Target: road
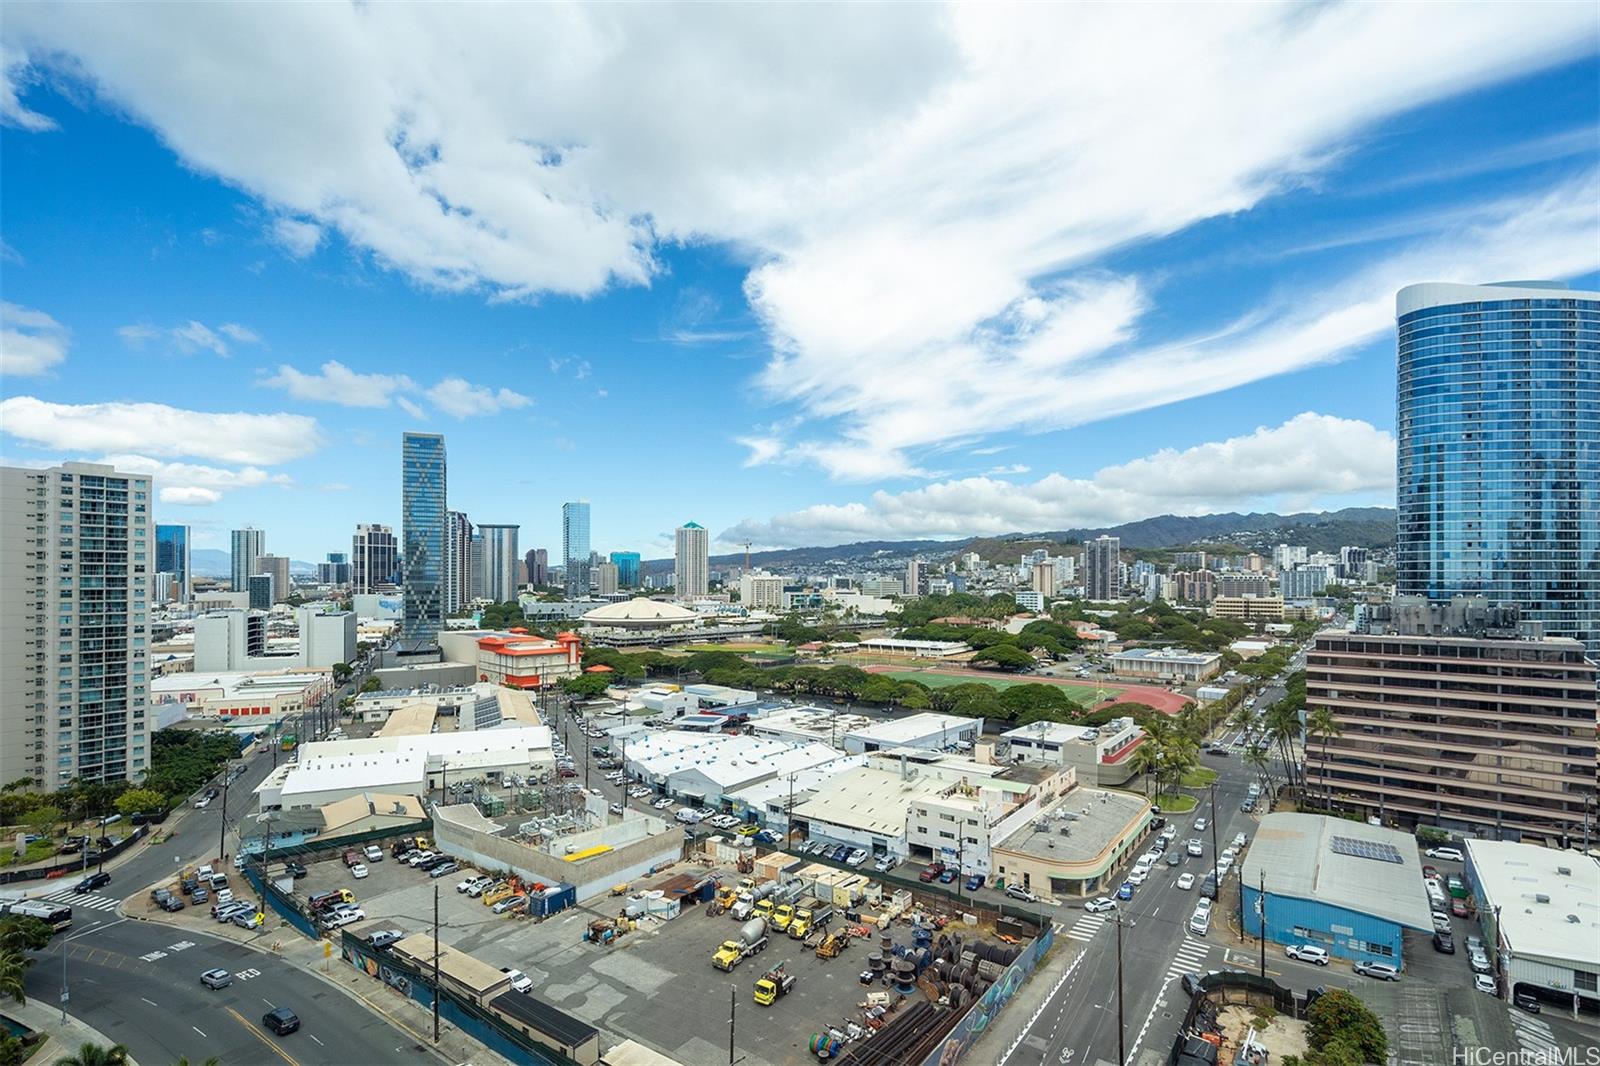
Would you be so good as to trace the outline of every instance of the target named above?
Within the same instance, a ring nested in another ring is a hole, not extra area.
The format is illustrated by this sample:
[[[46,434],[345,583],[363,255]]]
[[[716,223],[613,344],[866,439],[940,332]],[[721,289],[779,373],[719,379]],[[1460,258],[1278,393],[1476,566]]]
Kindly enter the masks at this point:
[[[195,1064],[215,1055],[225,1063],[287,1063],[291,1066],[338,1066],[353,1063],[433,1061],[431,1054],[381,1018],[287,962],[227,940],[154,923],[115,919],[85,930],[76,924],[69,935],[57,938],[26,975],[26,994],[43,1004],[60,1001],[64,953],[70,1010],[111,1039],[127,1046],[135,1059],[146,1064],[172,1063],[185,1056]],[[280,1038],[261,1026],[261,1015],[277,1006],[290,1006],[302,1019],[302,1030]],[[216,966],[235,973],[233,986],[215,992],[199,984],[199,974]]]

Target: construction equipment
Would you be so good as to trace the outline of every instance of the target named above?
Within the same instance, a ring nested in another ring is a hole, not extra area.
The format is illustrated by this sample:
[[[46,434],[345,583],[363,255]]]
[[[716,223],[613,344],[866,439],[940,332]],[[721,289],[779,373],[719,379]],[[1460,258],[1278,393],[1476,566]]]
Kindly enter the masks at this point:
[[[604,945],[611,943],[623,934],[629,927],[625,921],[618,921],[606,918],[599,918],[590,922],[585,930],[583,940]]]
[[[819,959],[829,959],[838,956],[848,942],[848,937],[838,932],[834,932],[826,935],[814,952]]]
[[[508,881],[497,882],[497,883],[482,893],[480,900],[484,906],[490,906],[516,893],[516,888],[514,882]]]
[[[629,892],[631,886],[627,883],[620,883],[611,887],[610,891],[610,895],[614,897],[623,896]]]
[[[759,978],[754,987],[754,999],[759,1005],[770,1006],[779,998],[789,993],[797,983],[797,976],[787,973],[786,962],[779,964],[768,971]]]
[[[813,932],[825,928],[834,916],[835,912],[833,907],[815,899],[808,899],[795,909],[794,916],[787,929],[788,935],[792,938],[803,941]]]
[[[766,933],[766,921],[761,918],[752,918],[741,927],[738,938],[724,941],[712,956],[712,965],[726,972],[730,972],[746,958],[763,950],[767,946],[769,939]]]

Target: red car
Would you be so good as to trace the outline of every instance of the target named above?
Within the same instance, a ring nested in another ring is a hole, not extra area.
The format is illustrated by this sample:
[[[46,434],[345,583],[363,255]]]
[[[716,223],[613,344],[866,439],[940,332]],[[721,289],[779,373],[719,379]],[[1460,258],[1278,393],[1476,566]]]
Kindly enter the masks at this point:
[[[1454,916],[1462,918],[1468,917],[1468,911],[1464,901],[1459,899],[1451,901],[1451,912]]]
[[[941,862],[934,862],[924,868],[919,875],[919,880],[925,883],[930,883],[939,878],[945,871],[945,865]]]
[[[1422,867],[1422,874],[1425,879],[1436,879],[1440,876],[1437,869],[1429,864]]]

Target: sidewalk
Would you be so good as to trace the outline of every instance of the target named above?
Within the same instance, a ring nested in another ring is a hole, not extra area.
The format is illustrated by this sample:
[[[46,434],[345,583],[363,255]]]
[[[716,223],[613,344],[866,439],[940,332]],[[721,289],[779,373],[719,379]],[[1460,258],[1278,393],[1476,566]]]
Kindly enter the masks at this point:
[[[0,1011],[31,1029],[47,1034],[47,1039],[33,1056],[33,1060],[42,1064],[54,1063],[58,1058],[75,1056],[82,1045],[87,1043],[109,1048],[115,1044],[114,1040],[68,1013],[63,1023],[59,1005],[32,999],[20,1005],[8,999],[0,1007]],[[125,1060],[130,1066],[138,1066],[131,1056]]]
[[[1002,1064],[1018,1051],[1024,1035],[1083,956],[1086,946],[1066,936],[1064,925],[1054,920],[1055,940],[1043,963],[1023,985],[964,1056],[967,1061]],[[1029,1062],[1038,1056],[1025,1056],[1020,1061]]]

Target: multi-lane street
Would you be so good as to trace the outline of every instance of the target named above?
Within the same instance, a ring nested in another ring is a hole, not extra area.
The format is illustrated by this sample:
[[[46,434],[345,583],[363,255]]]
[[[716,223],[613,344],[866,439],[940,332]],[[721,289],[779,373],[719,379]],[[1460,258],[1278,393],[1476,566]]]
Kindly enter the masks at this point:
[[[136,1061],[165,1064],[185,1057],[197,1064],[214,1055],[226,1063],[350,1064],[380,1062],[431,1061],[431,1055],[395,1027],[288,962],[225,939],[180,930],[161,924],[114,918],[83,929],[83,911],[74,906],[74,928],[41,953],[26,979],[27,996],[41,1003],[58,1003],[65,969],[70,1011],[111,1039],[128,1047]],[[301,1031],[280,1037],[263,1028],[261,1015],[277,1006],[288,1006],[301,1018]],[[201,972],[220,967],[234,975],[231,987],[211,991],[200,983]]]

